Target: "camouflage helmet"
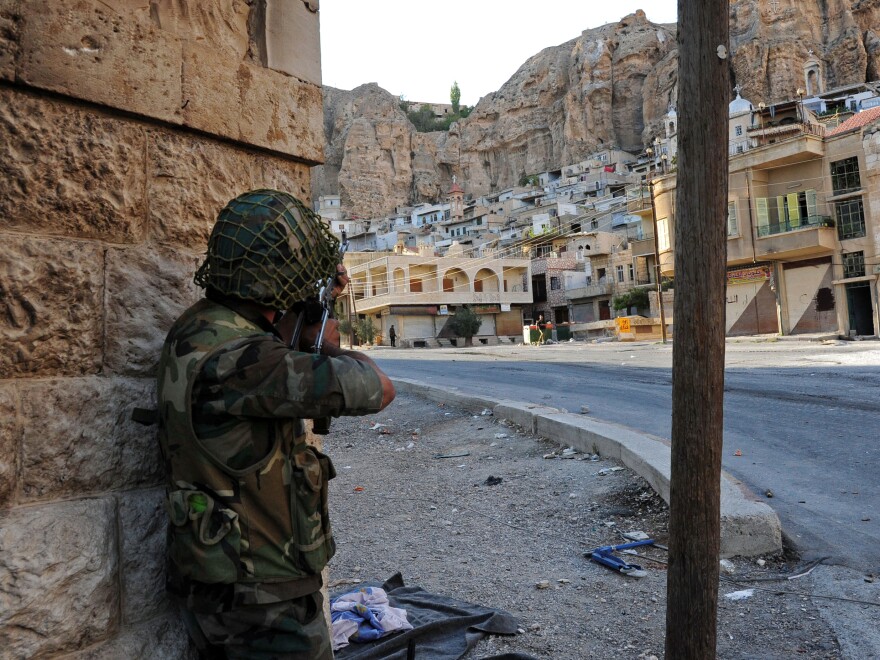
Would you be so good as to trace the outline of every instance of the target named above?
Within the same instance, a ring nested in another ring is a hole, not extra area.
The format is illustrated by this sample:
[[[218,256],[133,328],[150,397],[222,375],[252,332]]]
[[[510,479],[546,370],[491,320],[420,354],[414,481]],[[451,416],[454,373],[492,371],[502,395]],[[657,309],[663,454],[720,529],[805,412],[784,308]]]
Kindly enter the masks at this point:
[[[291,194],[269,189],[261,189],[242,194],[228,203],[220,212],[209,239],[206,258],[193,279],[198,286],[214,290],[223,295],[255,302],[271,309],[284,310],[316,293],[316,283],[334,272],[340,260],[339,243],[319,217]]]

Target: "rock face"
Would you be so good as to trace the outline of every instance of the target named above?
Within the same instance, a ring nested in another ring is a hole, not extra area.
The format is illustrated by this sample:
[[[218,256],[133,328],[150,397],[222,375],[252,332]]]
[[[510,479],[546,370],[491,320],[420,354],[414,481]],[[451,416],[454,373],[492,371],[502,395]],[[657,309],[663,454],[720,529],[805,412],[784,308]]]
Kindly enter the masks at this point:
[[[652,24],[640,10],[619,22],[584,31],[578,39],[546,49],[529,59],[501,89],[482,98],[469,117],[455,124],[448,133],[419,134],[406,119],[394,97],[372,83],[348,92],[325,87],[325,166],[315,168],[313,195],[340,194],[343,211],[363,217],[383,215],[398,205],[440,200],[455,173],[467,192],[479,194],[515,185],[523,176],[576,162],[598,149],[611,146],[638,152],[661,130],[661,120],[669,106],[677,103],[677,50],[675,25]],[[742,86],[742,95],[755,103],[789,100],[805,82],[804,64],[813,57],[824,67],[824,89],[880,78],[880,0],[731,0],[730,31],[732,78]]]

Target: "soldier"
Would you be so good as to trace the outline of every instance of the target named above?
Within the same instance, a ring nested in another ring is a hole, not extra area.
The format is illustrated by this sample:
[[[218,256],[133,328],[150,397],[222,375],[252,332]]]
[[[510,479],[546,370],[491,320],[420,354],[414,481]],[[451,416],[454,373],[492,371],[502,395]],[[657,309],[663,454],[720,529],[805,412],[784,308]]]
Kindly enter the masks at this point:
[[[292,313],[276,325],[278,314],[314,294],[314,282],[336,271],[337,294],[348,281],[339,263],[338,243],[315,214],[290,194],[260,189],[235,198],[220,212],[208,243],[207,257],[194,278],[206,291],[205,297],[183,313],[170,330],[163,348],[158,373],[159,437],[168,476],[169,547],[168,588],[181,601],[184,621],[202,657],[328,659],[333,656],[322,605],[321,572],[335,550],[327,509],[327,481],[336,475],[329,458],[306,442],[305,419],[377,413],[396,396],[390,380],[365,354],[340,349],[336,321],[329,320],[320,356],[306,351],[314,344],[320,324],[304,326],[299,347],[289,348]]]

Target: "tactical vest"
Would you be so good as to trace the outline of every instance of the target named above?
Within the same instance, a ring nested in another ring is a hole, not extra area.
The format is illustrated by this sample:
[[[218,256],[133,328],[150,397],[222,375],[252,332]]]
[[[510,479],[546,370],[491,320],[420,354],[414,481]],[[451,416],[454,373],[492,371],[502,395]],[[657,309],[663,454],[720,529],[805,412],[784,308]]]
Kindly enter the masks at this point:
[[[194,431],[192,409],[193,386],[204,365],[221,349],[233,348],[267,332],[227,307],[205,300],[188,309],[171,330],[163,348],[158,374],[159,438],[168,476],[167,509],[170,520],[169,539],[170,571],[180,578],[201,583],[257,587],[260,583],[271,583],[272,599],[293,598],[320,588],[320,572],[336,551],[327,510],[327,481],[336,475],[329,458],[306,443],[302,419],[251,418],[249,423],[266,426],[258,430],[273,440],[267,453],[242,469],[230,467],[221,438],[199,439]],[[262,596],[252,589],[253,596],[239,600],[259,602]]]

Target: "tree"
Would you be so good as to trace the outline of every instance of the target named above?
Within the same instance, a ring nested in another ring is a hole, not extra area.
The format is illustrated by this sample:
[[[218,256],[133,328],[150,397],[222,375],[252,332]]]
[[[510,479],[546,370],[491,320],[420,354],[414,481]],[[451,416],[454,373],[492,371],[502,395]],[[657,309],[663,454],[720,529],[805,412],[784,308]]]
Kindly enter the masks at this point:
[[[614,297],[612,301],[613,308],[618,311],[626,309],[629,313],[630,308],[645,308],[650,306],[650,302],[647,290],[639,288],[628,291]]]
[[[368,317],[364,319],[359,319],[356,321],[354,326],[355,334],[361,344],[372,344],[375,337],[376,331],[372,318]]]
[[[461,92],[458,84],[456,80],[452,86],[450,92],[450,98],[453,111],[454,115],[459,113]]]
[[[665,656],[669,660],[704,660],[716,657],[716,628],[720,540],[720,483],[723,411],[725,333],[726,228],[724,221],[728,190],[728,121],[726,101],[730,94],[729,31],[729,1],[679,0],[678,25],[679,171],[676,192],[675,279],[672,425],[668,569]]]
[[[479,316],[468,306],[464,306],[457,309],[455,314],[449,322],[449,327],[456,335],[465,339],[465,346],[472,346],[472,338],[479,330],[482,322]]]
[[[419,110],[407,112],[408,117],[415,127],[418,132],[431,132],[439,129],[437,121],[433,110],[430,105],[425,104],[420,107]]]

